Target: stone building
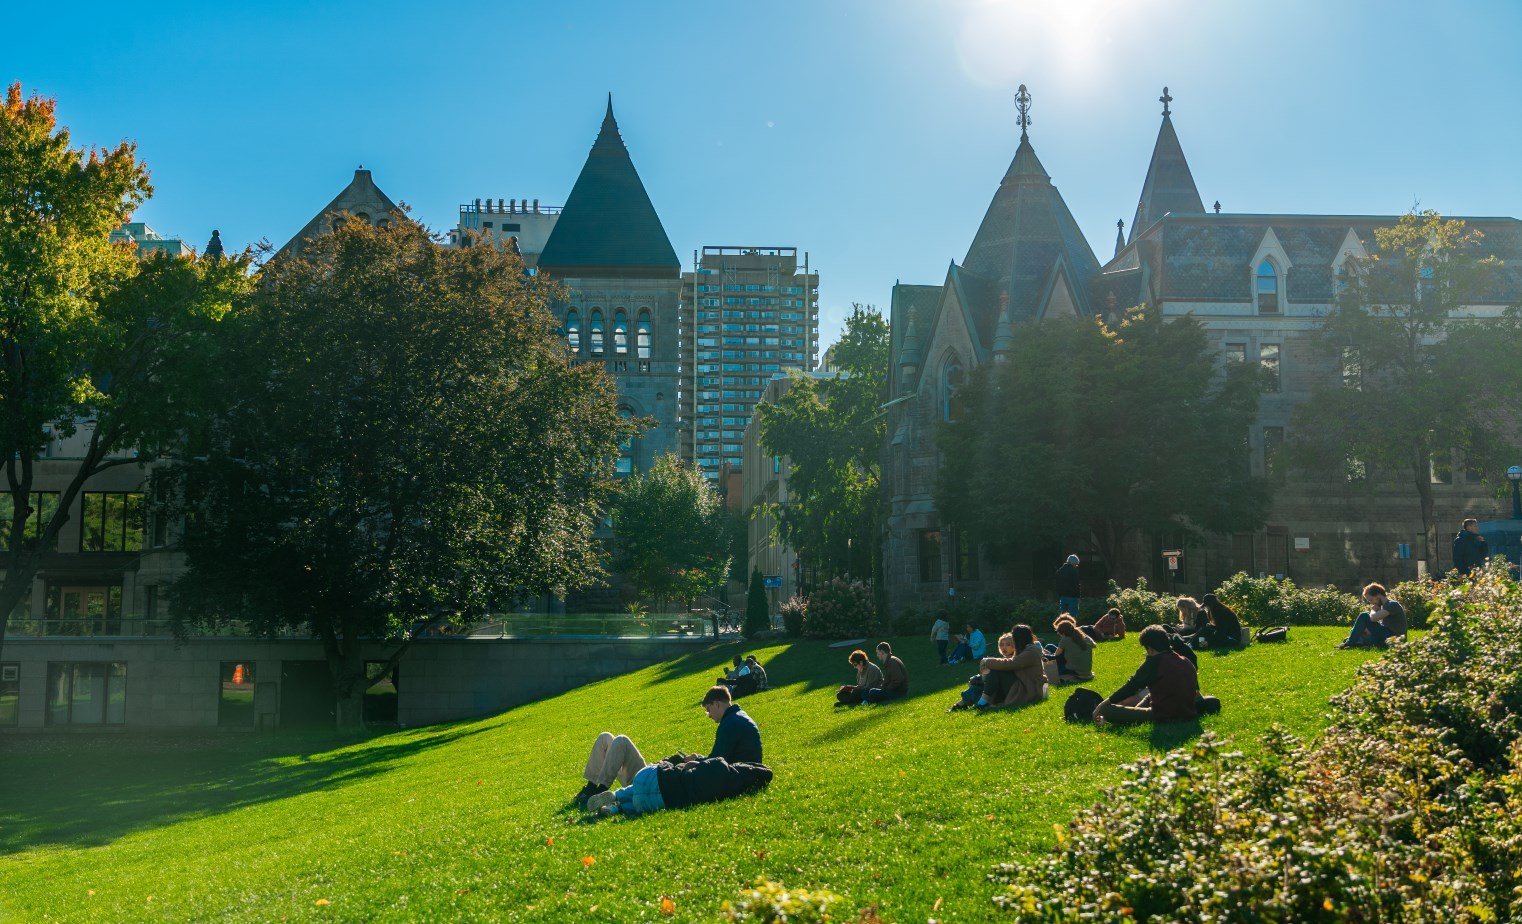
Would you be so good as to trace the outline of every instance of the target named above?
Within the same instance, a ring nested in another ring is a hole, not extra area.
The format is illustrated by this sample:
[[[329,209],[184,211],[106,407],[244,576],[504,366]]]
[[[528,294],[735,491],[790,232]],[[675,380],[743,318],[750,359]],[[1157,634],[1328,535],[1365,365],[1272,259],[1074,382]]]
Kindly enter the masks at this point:
[[[659,454],[679,452],[679,343],[680,263],[620,135],[610,97],[600,132],[537,260],[537,269],[565,285],[569,298],[560,310],[567,346],[577,361],[603,363],[618,387],[622,415],[648,418],[653,425],[631,444],[619,462],[620,474],[646,469]]]
[[[1395,223],[1399,216],[1237,214],[1205,209],[1172,121],[1166,89],[1162,121],[1129,232],[1118,231],[1114,256],[1101,267],[1035,153],[1026,129],[1029,96],[1021,87],[1018,149],[962,262],[951,264],[941,285],[896,284],[891,297],[890,422],[883,454],[883,483],[888,512],[884,554],[890,608],[943,601],[952,586],[960,593],[1049,593],[1051,573],[1069,550],[1085,556],[1086,593],[1102,593],[1109,568],[1086,549],[1051,549],[1024,562],[996,562],[961,538],[936,510],[934,488],[939,463],[934,431],[957,410],[957,391],[972,368],[1001,358],[1025,325],[1048,318],[1109,316],[1144,303],[1173,318],[1191,314],[1205,326],[1225,362],[1259,362],[1272,382],[1248,439],[1256,473],[1284,440],[1292,408],[1333,371],[1314,357],[1306,338],[1334,300],[1334,280],[1343,260],[1374,248],[1374,228]],[[1148,579],[1181,590],[1205,591],[1236,571],[1287,576],[1301,583],[1392,581],[1416,575],[1422,534],[1416,499],[1408,487],[1350,479],[1335,483],[1296,479],[1280,485],[1265,528],[1235,536],[1215,536],[1186,549],[1176,573],[1169,572],[1161,552],[1185,542],[1183,534],[1140,536],[1132,552]],[[1507,262],[1498,287],[1468,310],[1483,316],[1522,299],[1522,222],[1511,218],[1466,218],[1485,234],[1486,248]],[[1432,466],[1439,527],[1471,515],[1483,518],[1500,509],[1490,490],[1457,459],[1439,459]],[[1448,549],[1432,550],[1431,571],[1447,568]],[[1402,544],[1417,551],[1400,558]]]
[[[345,212],[352,219],[365,221],[383,227],[390,223],[392,213],[398,211],[398,205],[375,184],[371,171],[361,167],[356,169],[350,183],[319,211],[277,252],[276,257],[286,254],[299,252],[302,243],[318,235],[331,231]]]

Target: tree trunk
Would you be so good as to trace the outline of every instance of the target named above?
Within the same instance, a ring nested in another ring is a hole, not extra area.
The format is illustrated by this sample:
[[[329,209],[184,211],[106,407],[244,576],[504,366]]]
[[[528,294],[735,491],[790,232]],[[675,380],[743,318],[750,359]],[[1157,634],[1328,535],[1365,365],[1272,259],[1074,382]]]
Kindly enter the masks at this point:
[[[363,697],[366,690],[364,663],[360,644],[354,626],[346,619],[340,619],[337,629],[330,624],[325,625],[321,632],[327,662],[329,666],[335,700],[335,728],[342,734],[363,731]]]
[[[1414,464],[1415,482],[1418,494],[1423,533],[1423,547],[1422,556],[1425,561],[1429,576],[1438,574],[1441,570],[1434,558],[1437,552],[1438,544],[1435,529],[1434,499],[1431,486],[1431,476],[1426,455],[1420,453],[1421,457]]]
[[[336,699],[336,730],[342,733],[360,732],[364,730],[363,707],[365,690],[362,683],[356,683],[349,687],[347,693],[340,693]]]
[[[0,583],[0,653],[3,653],[7,627],[10,616],[17,606],[26,595],[35,576],[35,566],[20,566],[7,570],[3,583]],[[32,556],[24,556],[30,561]]]

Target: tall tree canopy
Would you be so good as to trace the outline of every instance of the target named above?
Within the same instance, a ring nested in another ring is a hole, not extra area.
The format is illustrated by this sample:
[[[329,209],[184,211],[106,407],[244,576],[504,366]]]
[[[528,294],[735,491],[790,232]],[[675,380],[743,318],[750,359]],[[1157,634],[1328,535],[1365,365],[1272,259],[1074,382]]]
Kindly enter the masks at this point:
[[[1114,571],[1136,563],[1123,560],[1126,542],[1139,531],[1229,532],[1257,528],[1265,514],[1270,492],[1264,479],[1250,476],[1246,434],[1256,413],[1259,391],[1257,371],[1238,364],[1221,371],[1203,328],[1192,316],[1165,322],[1159,313],[1132,309],[1116,329],[1097,321],[1055,320],[1020,327],[1007,361],[978,368],[965,389],[960,416],[941,427],[937,504],[946,521],[967,531],[968,538],[1002,559],[1059,545],[1079,544],[1099,551]]]
[[[397,641],[393,662],[421,626],[474,616],[523,595],[576,586],[600,574],[593,534],[600,511],[611,497],[613,465],[629,425],[618,418],[614,386],[600,366],[569,364],[549,304],[556,290],[524,272],[519,257],[497,247],[441,248],[422,227],[397,212],[385,228],[354,219],[265,268],[256,294],[224,327],[231,350],[214,386],[228,399],[196,454],[182,458],[164,474],[185,510],[187,571],[174,587],[171,612],[186,624],[237,618],[264,632],[308,628],[322,642],[332,674],[340,727],[357,726],[366,680],[362,644],[370,638]]]
[[[615,567],[644,595],[660,601],[676,598],[687,602],[725,581],[730,568],[733,536],[729,520],[718,493],[697,468],[685,466],[674,454],[660,456],[648,472],[625,478],[611,512],[616,543]]]
[[[831,355],[840,375],[823,379],[796,373],[786,393],[774,404],[757,405],[761,442],[768,453],[789,459],[789,503],[774,512],[782,539],[795,550],[801,563],[819,580],[837,576],[871,579],[880,567],[882,514],[879,457],[887,421],[882,411],[888,365],[889,327],[876,308],[856,304]]]
[[[1291,463],[1315,476],[1364,478],[1372,483],[1397,479],[1410,485],[1420,511],[1429,564],[1437,548],[1432,486],[1434,469],[1448,470],[1457,452],[1460,463],[1495,479],[1518,453],[1518,396],[1522,394],[1522,317],[1514,307],[1498,312],[1494,304],[1503,298],[1500,262],[1488,254],[1480,230],[1427,211],[1403,215],[1394,226],[1374,229],[1375,250],[1346,260],[1336,301],[1315,342],[1327,360],[1327,374],[1295,412],[1287,442]],[[1477,304],[1490,304],[1490,310],[1472,310]]]
[[[109,243],[108,236],[151,192],[147,173],[130,142],[105,151],[74,148],[69,132],[57,125],[54,100],[23,96],[19,83],[9,87],[0,109],[0,452],[5,460],[6,493],[0,501],[4,578],[0,585],[0,644],[10,615],[26,597],[36,573],[39,552],[52,549],[69,510],[87,480],[112,467],[147,464],[177,442],[208,396],[203,371],[215,360],[208,336],[246,285],[247,260],[138,259],[133,245]],[[81,430],[89,436],[83,454],[58,497],[43,504],[37,493],[37,459],[48,439]]]

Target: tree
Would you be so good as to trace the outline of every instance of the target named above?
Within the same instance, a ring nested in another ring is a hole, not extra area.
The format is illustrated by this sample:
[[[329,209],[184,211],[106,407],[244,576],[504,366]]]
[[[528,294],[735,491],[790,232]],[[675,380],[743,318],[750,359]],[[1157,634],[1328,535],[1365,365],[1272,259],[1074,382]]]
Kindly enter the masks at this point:
[[[762,574],[758,568],[753,570],[749,584],[745,619],[743,625],[743,633],[746,638],[754,638],[758,633],[768,630],[771,626],[768,601]]]
[[[20,84],[13,84],[0,107],[0,391],[0,452],[5,460],[6,492],[0,500],[0,528],[4,528],[4,578],[0,585],[0,646],[10,614],[26,599],[37,571],[39,554],[55,547],[57,536],[86,481],[113,467],[149,464],[178,442],[207,395],[202,373],[214,359],[207,340],[235,296],[247,288],[247,260],[138,259],[131,245],[109,243],[108,236],[151,192],[147,171],[127,141],[107,151],[73,149],[69,132],[56,124],[54,100],[22,96]],[[38,495],[36,460],[49,437],[88,433],[84,454],[56,498]]]
[[[1472,306],[1494,304],[1507,296],[1498,292],[1500,262],[1486,254],[1482,232],[1431,211],[1404,214],[1393,226],[1374,229],[1375,248],[1367,257],[1353,256],[1345,261],[1337,298],[1314,343],[1333,371],[1295,411],[1287,445],[1292,465],[1314,476],[1346,478],[1351,468],[1372,483],[1373,473],[1404,474],[1418,499],[1425,546],[1423,558],[1432,564],[1437,546],[1432,487],[1434,467],[1447,468],[1455,450],[1469,469],[1493,472],[1505,466],[1517,450],[1517,396],[1522,390],[1517,356],[1522,355],[1522,318],[1514,308],[1495,314]]]
[[[938,475],[937,502],[944,519],[1003,559],[1073,542],[1098,551],[1116,572],[1123,566],[1127,542],[1139,532],[1223,533],[1256,528],[1264,518],[1270,493],[1265,479],[1251,477],[1245,436],[1256,413],[1259,390],[1257,370],[1239,365],[1219,371],[1203,327],[1192,316],[1164,322],[1160,313],[1137,308],[1129,311],[1116,329],[1097,321],[1048,321],[1021,327],[1007,361],[978,368],[965,389],[960,417],[942,426],[938,441],[944,458]]]
[[[805,569],[820,579],[837,576],[873,579],[880,568],[882,516],[879,455],[886,432],[886,418],[881,409],[887,380],[889,327],[876,308],[856,304],[832,353],[840,375],[822,379],[795,372],[788,389],[776,403],[757,405],[761,442],[768,453],[789,459],[789,503],[774,511],[781,538],[794,550]]]
[[[414,637],[433,626],[466,621],[517,598],[582,585],[600,574],[593,531],[610,495],[619,442],[630,429],[617,415],[614,385],[599,366],[571,366],[549,307],[558,290],[524,272],[519,258],[499,247],[437,247],[426,230],[397,211],[383,228],[355,219],[264,267],[257,291],[225,325],[226,361],[213,384],[229,400],[190,452],[162,476],[186,515],[183,545],[188,569],[172,588],[171,614],[182,626],[241,619],[258,632],[307,631],[320,640],[331,672],[339,728],[358,728],[367,680],[363,646],[374,641],[394,642],[393,665]]]
[[[730,566],[730,535],[726,514],[717,492],[697,468],[684,466],[674,454],[666,454],[657,459],[650,471],[626,478],[611,511],[617,546],[614,567],[635,585],[640,593],[661,602],[674,597],[687,602],[724,580]]]

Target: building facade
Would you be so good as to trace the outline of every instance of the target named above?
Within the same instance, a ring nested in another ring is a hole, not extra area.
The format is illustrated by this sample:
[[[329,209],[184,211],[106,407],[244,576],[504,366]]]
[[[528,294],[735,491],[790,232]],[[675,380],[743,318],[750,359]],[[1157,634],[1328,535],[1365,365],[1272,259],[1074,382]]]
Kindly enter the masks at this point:
[[[536,270],[539,257],[551,234],[562,209],[541,204],[539,200],[496,198],[495,203],[489,198],[479,199],[459,205],[459,223],[448,235],[451,246],[463,246],[473,233],[481,238],[516,248],[526,268]]]
[[[140,256],[163,254],[174,257],[191,255],[194,251],[182,239],[163,237],[145,223],[129,221],[110,233],[108,240],[112,243],[124,243],[134,245]]]
[[[810,267],[807,252],[800,261],[797,248],[709,246],[694,254],[694,268],[683,276],[682,329],[682,416],[690,431],[683,447],[683,458],[714,480],[726,464],[734,469],[744,468],[744,439],[756,406],[773,375],[790,370],[813,371],[818,358],[818,273]]]
[[[1036,156],[1025,127],[1029,97],[1021,90],[1021,141],[963,261],[951,263],[941,285],[895,285],[892,295],[888,435],[882,456],[887,518],[885,568],[889,607],[934,604],[953,586],[960,593],[1048,593],[1051,572],[1069,550],[1085,556],[1086,593],[1103,593],[1110,566],[1083,549],[1055,549],[1022,562],[996,562],[961,538],[936,510],[934,487],[939,464],[934,431],[957,410],[956,394],[972,368],[1002,359],[1025,325],[1056,317],[1112,317],[1135,305],[1146,305],[1170,317],[1195,316],[1220,350],[1220,362],[1259,362],[1271,384],[1248,438],[1254,471],[1261,474],[1286,435],[1292,410],[1319,383],[1339,374],[1312,350],[1309,338],[1333,303],[1338,269],[1350,255],[1364,256],[1375,246],[1374,229],[1397,222],[1398,216],[1237,214],[1205,209],[1173,124],[1166,89],[1162,121],[1129,232],[1118,232],[1113,258],[1101,266]],[[1408,487],[1350,478],[1335,482],[1291,478],[1278,486],[1267,524],[1255,532],[1208,538],[1185,549],[1178,572],[1167,571],[1162,551],[1185,543],[1183,534],[1139,536],[1130,551],[1148,580],[1184,591],[1207,591],[1235,571],[1282,576],[1307,584],[1395,581],[1417,575],[1422,531],[1417,501]],[[1501,509],[1478,472],[1464,472],[1460,459],[1440,459],[1432,465],[1438,524],[1492,515]],[[1485,234],[1485,247],[1505,262],[1498,287],[1466,310],[1491,315],[1522,299],[1522,222],[1509,218],[1467,218]],[[1431,572],[1449,567],[1446,548],[1429,551]]]

